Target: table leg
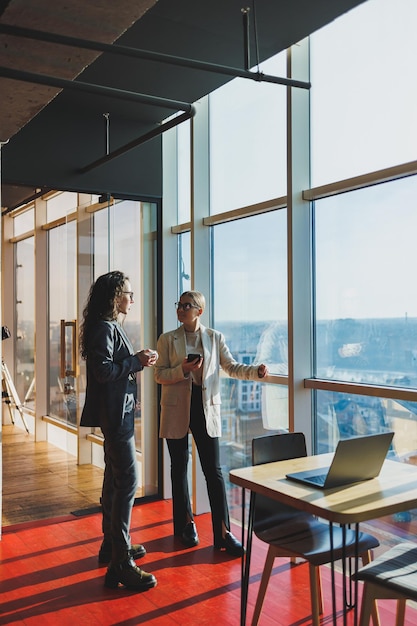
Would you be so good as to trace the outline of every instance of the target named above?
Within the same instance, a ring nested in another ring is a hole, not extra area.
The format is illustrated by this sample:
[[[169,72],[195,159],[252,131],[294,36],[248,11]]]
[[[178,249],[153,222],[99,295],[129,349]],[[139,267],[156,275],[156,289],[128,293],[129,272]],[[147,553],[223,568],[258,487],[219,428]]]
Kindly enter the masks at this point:
[[[337,618],[336,597],[335,571],[335,562],[333,557],[334,553],[334,543],[333,528],[333,524],[330,520],[329,525],[330,538],[331,570],[331,579],[332,601],[333,626],[337,626]]]
[[[343,586],[343,622],[344,626],[347,626],[347,614],[350,609],[354,608],[354,615],[353,626],[358,626],[358,608],[357,604],[358,594],[358,582],[356,579],[352,585],[352,579],[353,573],[356,573],[358,569],[359,557],[359,524],[355,524],[355,548],[353,557],[348,557],[346,553],[346,525],[342,525],[343,540],[342,559],[342,574],[343,578],[342,582]],[[352,559],[354,564],[353,571],[352,570]],[[348,561],[348,568],[345,566]],[[348,593],[348,584],[349,586],[349,596]]]
[[[251,554],[253,530],[254,508],[255,495],[251,490],[250,499],[248,523],[246,537],[246,550],[242,556],[241,571],[241,607],[240,626],[246,626],[246,621],[247,605]],[[242,492],[242,545],[244,545],[245,508],[245,490],[243,487]]]
[[[354,569],[354,573],[358,572],[359,562],[359,526],[358,522],[355,526],[355,550]],[[358,606],[358,581],[355,575],[354,588],[354,598],[353,602],[354,610],[354,626],[358,626],[358,613],[359,615]]]
[[[347,578],[346,563],[347,559],[346,552],[346,526],[344,523],[342,526],[342,580],[343,602],[343,625],[347,626],[347,611],[349,606],[349,602],[347,598]]]
[[[241,560],[241,618],[240,622],[241,626],[244,626],[244,622],[242,623],[243,618],[244,614],[244,601],[243,603],[244,594],[243,590],[244,588],[245,566],[246,561],[245,554],[243,552]],[[241,499],[242,497],[241,514],[241,542],[242,546],[245,546],[245,515],[246,503],[245,498],[246,490],[242,487]],[[245,595],[247,596],[247,590]],[[246,605],[247,603],[247,598],[246,599]]]

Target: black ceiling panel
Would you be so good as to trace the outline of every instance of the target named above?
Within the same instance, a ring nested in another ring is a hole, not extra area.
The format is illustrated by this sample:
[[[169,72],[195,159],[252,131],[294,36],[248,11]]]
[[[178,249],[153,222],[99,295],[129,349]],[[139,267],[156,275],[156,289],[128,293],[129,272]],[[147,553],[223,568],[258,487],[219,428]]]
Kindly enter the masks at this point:
[[[162,195],[161,142],[160,135],[87,172],[83,168],[106,155],[107,127],[110,144],[110,153],[134,141],[149,131],[157,129],[162,121],[177,111],[175,107],[131,101],[128,93],[143,94],[180,102],[187,106],[232,79],[226,75],[188,67],[103,52],[74,79],[93,86],[100,85],[123,91],[121,99],[65,88],[19,130],[2,149],[2,207],[14,206],[16,187],[63,189],[137,197],[158,197]],[[228,67],[244,69],[245,55],[242,6],[249,6],[250,59],[253,66],[295,43],[364,0],[253,0],[245,5],[239,0],[213,0],[209,3],[198,0],[160,0],[116,40],[115,44]],[[109,124],[106,128],[104,114],[109,114]],[[31,40],[26,40],[26,46],[33,45]],[[50,4],[52,17],[55,4]],[[63,48],[58,43],[53,49]],[[74,37],[78,33],[67,33]]]

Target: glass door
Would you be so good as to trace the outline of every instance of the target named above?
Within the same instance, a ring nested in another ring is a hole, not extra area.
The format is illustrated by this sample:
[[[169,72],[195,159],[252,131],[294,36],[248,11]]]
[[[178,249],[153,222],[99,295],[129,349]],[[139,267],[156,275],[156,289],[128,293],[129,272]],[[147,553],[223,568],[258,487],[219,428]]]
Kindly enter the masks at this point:
[[[94,213],[92,254],[94,261],[93,281],[108,271],[119,270],[128,275],[134,294],[134,302],[124,323],[124,327],[135,351],[148,347],[155,348],[157,339],[156,316],[157,281],[157,204],[123,199]],[[138,394],[138,402],[135,417],[135,436],[140,479],[137,497],[154,494],[157,488],[157,415],[158,411],[156,389],[151,368],[147,368],[137,376]],[[97,427],[96,434],[101,436],[101,431]]]
[[[142,261],[141,203],[127,200],[118,202],[94,214],[94,281],[101,275],[110,271],[119,270],[128,276],[134,295],[134,302],[124,323],[125,330],[135,350],[141,350],[141,275]],[[141,415],[140,402],[135,415],[135,436],[137,448],[141,450]],[[137,375],[138,393],[140,399],[142,377]]]
[[[49,415],[57,418],[69,424],[76,425],[76,390],[77,336],[76,241],[76,221],[71,221],[49,230],[49,385]]]

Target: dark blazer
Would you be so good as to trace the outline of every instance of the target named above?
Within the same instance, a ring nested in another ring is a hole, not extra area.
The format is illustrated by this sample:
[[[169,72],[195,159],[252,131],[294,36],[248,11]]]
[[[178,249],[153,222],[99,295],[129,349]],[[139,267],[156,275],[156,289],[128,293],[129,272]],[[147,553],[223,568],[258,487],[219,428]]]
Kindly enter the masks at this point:
[[[135,355],[132,345],[125,332],[117,321],[103,321],[98,322],[90,337],[86,360],[87,370],[86,396],[81,418],[80,426],[99,426],[103,429],[116,430],[122,423],[127,392],[136,394],[136,384],[132,385],[129,380],[129,374],[143,370],[139,357]]]

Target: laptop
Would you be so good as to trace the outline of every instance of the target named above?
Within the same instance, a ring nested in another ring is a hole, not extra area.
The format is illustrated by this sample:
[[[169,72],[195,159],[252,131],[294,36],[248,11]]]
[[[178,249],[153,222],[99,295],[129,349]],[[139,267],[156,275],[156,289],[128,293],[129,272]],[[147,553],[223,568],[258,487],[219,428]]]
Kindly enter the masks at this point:
[[[372,435],[359,436],[348,439],[340,440],[337,445],[330,467],[317,468],[313,470],[303,471],[287,474],[286,478],[312,486],[316,488],[328,489],[371,479],[378,476],[390,446],[394,433],[389,431]]]

